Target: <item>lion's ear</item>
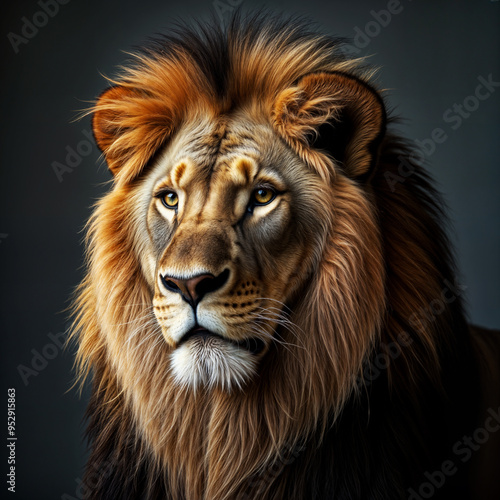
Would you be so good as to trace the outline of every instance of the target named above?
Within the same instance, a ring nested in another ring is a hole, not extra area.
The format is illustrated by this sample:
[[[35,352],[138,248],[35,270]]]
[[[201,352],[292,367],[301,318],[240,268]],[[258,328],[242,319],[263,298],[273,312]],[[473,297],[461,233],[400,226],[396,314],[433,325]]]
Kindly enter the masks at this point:
[[[114,176],[119,176],[125,180],[130,180],[137,176],[158,149],[172,133],[173,129],[172,112],[160,101],[126,84],[111,87],[102,93],[95,106],[92,122],[93,133],[98,146],[104,154],[109,168]]]
[[[361,80],[340,72],[332,73],[316,73],[305,76],[294,86],[282,91],[276,100],[272,112],[273,121],[278,132],[298,153],[324,176],[328,176],[331,168],[341,168],[350,178],[361,179],[368,177],[377,160],[379,144],[385,132],[386,115],[383,101],[377,92]]]
[[[92,117],[92,128],[96,142],[100,150],[104,153],[107,158],[109,168],[113,173],[114,167],[113,157],[108,158],[107,152],[115,139],[119,134],[118,113],[115,108],[117,104],[121,102],[124,97],[124,90],[117,86],[106,89],[100,96],[94,109],[94,113]]]

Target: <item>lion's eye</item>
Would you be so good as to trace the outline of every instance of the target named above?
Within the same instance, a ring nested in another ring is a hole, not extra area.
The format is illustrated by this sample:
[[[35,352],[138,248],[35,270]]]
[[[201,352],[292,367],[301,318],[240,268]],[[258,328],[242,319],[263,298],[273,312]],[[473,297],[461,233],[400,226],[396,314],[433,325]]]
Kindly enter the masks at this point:
[[[252,200],[255,205],[266,205],[272,201],[275,198],[276,194],[272,189],[266,188],[259,188],[253,191]]]
[[[168,208],[173,209],[177,208],[179,200],[178,195],[174,192],[169,191],[163,194],[162,193],[161,199],[163,204]]]

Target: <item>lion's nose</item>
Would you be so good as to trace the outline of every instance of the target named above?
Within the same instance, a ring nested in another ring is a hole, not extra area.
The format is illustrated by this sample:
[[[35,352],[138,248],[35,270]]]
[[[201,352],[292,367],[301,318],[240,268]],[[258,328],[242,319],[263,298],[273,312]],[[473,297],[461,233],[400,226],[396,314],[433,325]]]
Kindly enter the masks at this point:
[[[161,276],[161,280],[165,288],[171,292],[180,293],[184,299],[195,308],[205,295],[215,291],[223,287],[229,276],[229,269],[227,269],[217,276],[210,274],[200,274],[186,279],[164,275]]]

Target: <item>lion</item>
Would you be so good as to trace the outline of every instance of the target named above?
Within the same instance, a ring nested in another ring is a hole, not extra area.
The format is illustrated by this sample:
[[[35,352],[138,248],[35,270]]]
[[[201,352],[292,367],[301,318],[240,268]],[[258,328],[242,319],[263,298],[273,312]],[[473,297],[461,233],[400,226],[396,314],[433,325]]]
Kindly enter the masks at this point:
[[[301,20],[258,14],[245,20],[237,14],[226,28],[208,23],[185,27],[155,40],[137,54],[91,108],[93,132],[113,177],[111,190],[97,203],[87,227],[87,273],[76,294],[74,336],[78,341],[77,368],[82,380],[91,374],[93,387],[88,410],[90,454],[85,482],[90,499],[168,499],[173,500],[310,499],[498,498],[499,433],[498,368],[499,341],[494,332],[469,328],[463,309],[463,287],[458,280],[444,226],[443,206],[430,178],[405,141],[396,134],[371,68],[344,55],[341,41],[318,33]]]

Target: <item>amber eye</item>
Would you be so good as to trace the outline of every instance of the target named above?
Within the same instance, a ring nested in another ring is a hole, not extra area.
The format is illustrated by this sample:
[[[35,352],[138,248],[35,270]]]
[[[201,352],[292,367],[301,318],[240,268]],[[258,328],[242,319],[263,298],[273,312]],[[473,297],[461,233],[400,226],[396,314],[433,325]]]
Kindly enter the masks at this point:
[[[179,199],[178,200],[178,195],[174,192],[169,191],[169,192],[164,193],[161,197],[162,203],[168,208],[173,209],[177,208]]]
[[[271,202],[275,198],[276,194],[272,189],[266,188],[259,188],[254,191],[252,195],[252,199],[255,205],[265,205]]]

